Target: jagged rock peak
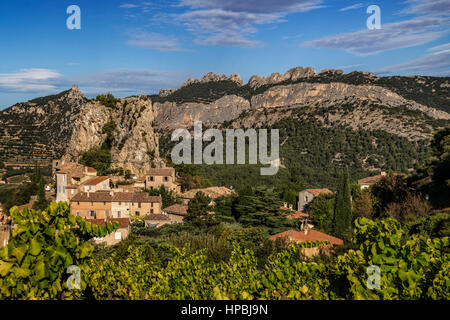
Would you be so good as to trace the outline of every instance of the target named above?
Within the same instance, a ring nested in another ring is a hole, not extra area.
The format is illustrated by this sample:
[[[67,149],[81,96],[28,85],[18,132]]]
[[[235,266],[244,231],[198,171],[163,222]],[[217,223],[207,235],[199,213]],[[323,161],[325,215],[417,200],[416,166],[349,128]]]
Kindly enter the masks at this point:
[[[320,75],[326,74],[327,73],[335,75],[341,75],[345,74],[344,70],[338,69],[332,69],[327,68],[323,69],[320,73]]]
[[[200,80],[195,78],[189,78],[188,80],[183,83],[180,87],[181,88],[185,87],[191,84],[198,83],[200,82]]]
[[[225,75],[220,75],[210,72],[205,75],[204,75],[202,79],[202,83],[212,82],[219,81],[232,81],[242,86],[243,84],[243,82],[239,74],[234,74],[229,77],[228,77]]]
[[[74,84],[71,89],[73,91],[79,91],[78,85]]]
[[[274,73],[267,77],[266,78],[261,76],[257,75],[252,76],[249,81],[249,84],[252,89],[255,89],[262,86],[270,84],[274,84],[289,80],[295,81],[301,78],[307,78],[312,77],[316,75],[316,73],[314,69],[310,67],[296,67],[289,70],[284,74],[278,73]]]
[[[159,93],[159,96],[162,97],[166,97],[170,95],[175,92],[175,89],[171,88],[166,90],[165,89],[161,89]]]

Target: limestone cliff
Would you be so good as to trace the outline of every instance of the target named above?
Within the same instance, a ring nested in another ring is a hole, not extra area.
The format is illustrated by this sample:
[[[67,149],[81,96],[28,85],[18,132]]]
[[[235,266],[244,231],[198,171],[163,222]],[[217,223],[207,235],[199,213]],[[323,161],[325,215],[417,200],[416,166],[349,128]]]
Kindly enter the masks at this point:
[[[157,162],[159,155],[158,138],[153,129],[154,113],[151,101],[145,96],[140,96],[123,99],[118,102],[114,108],[107,107],[96,101],[90,101],[82,106],[79,116],[73,124],[74,129],[70,139],[69,145],[64,156],[64,160],[78,160],[83,152],[95,146],[101,145],[105,139],[106,135],[102,133],[103,126],[108,122],[114,121],[117,126],[117,130],[113,134],[114,137],[111,150],[112,158],[112,167],[127,169],[136,174],[146,172],[151,166],[151,164]]]

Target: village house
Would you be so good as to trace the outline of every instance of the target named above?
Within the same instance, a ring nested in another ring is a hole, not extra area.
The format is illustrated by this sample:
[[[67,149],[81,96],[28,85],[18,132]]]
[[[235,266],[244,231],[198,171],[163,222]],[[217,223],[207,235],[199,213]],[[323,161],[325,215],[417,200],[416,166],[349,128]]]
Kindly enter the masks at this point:
[[[283,206],[280,207],[280,210],[282,210],[282,215],[288,219],[290,220],[299,219],[305,219],[309,217],[310,216],[306,213],[294,210],[293,209],[293,205],[289,205],[285,202]]]
[[[92,181],[94,177],[97,177],[97,171],[93,168],[84,166],[80,164],[71,162],[62,164],[54,161],[54,166],[52,169],[54,173],[54,177],[56,181],[57,186],[56,195],[56,202],[63,201],[68,202],[74,196],[80,192],[82,187],[83,183],[88,182],[91,184],[96,181]],[[109,184],[107,185],[108,189],[109,189]],[[98,182],[99,185],[102,182]]]
[[[163,213],[168,216],[171,223],[183,223],[183,219],[187,214],[188,205],[176,204],[175,204],[171,206],[164,209],[163,208]]]
[[[148,227],[157,227],[157,228],[167,224],[172,224],[172,222],[169,217],[168,215],[163,213],[164,214],[155,214],[147,215],[145,218],[145,226]]]
[[[214,200],[220,197],[225,196],[229,196],[235,193],[234,192],[234,191],[228,188],[224,187],[208,187],[210,188],[198,189],[194,189],[187,191],[186,192],[182,194],[183,202],[183,204],[187,205],[191,199],[193,199],[198,192],[201,192],[211,198],[211,205],[215,204],[214,203]]]
[[[162,186],[169,190],[179,193],[181,190],[179,185],[176,181],[175,168],[152,168],[145,176],[145,188],[150,190],[154,189],[158,189]]]
[[[92,192],[80,192],[71,199],[70,204],[70,210],[73,215],[91,219],[125,218],[129,218],[133,216],[144,216],[154,214],[161,214],[162,201],[161,196],[151,196],[146,193],[140,192],[123,192],[105,191]]]
[[[94,238],[94,241],[98,244],[104,243],[108,246],[116,244],[123,240],[127,238],[131,231],[130,218],[111,218],[109,219],[88,219],[85,221],[101,226],[105,226],[106,222],[110,223],[117,222],[119,226],[116,231],[109,234],[102,238]]]
[[[327,241],[330,243],[327,245],[321,245],[317,247],[309,248],[305,248],[301,249],[302,253],[309,258],[319,254],[321,252],[328,254],[331,248],[336,245],[342,245],[344,244],[343,240],[315,230],[311,230],[307,227],[305,227],[304,230],[298,231],[293,229],[283,232],[274,235],[269,238],[274,241],[278,238],[286,238],[290,242],[302,242],[323,241]]]
[[[311,202],[312,202],[314,198],[322,194],[333,194],[333,192],[328,189],[324,188],[322,189],[307,189],[300,192],[299,193],[298,207],[298,211],[303,212],[307,211]]]
[[[358,180],[358,185],[362,186],[361,187],[361,189],[365,189],[370,187],[370,186],[379,182],[383,177],[387,176],[386,172],[381,172],[381,174],[379,175],[368,177],[361,179]]]

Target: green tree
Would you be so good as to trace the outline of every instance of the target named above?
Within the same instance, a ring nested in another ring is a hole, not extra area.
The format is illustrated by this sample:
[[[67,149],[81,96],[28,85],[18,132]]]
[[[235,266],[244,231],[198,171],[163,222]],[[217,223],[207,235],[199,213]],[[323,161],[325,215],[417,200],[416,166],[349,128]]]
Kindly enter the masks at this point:
[[[96,146],[85,152],[81,156],[79,162],[81,164],[92,167],[96,169],[99,175],[105,175],[109,172],[112,159],[110,151],[108,148]]]
[[[349,176],[347,167],[341,174],[335,202],[333,224],[333,233],[338,237],[343,237],[350,230],[352,223],[351,203],[350,194]]]
[[[317,228],[326,233],[332,232],[333,226],[334,209],[335,195],[326,195],[324,194],[314,198],[310,206],[308,214],[309,214],[311,218],[313,223],[317,226]]]
[[[39,183],[39,188],[37,197],[37,201],[33,204],[33,209],[38,210],[45,210],[49,204],[49,203],[45,196],[45,191],[44,182],[42,178],[41,181]]]
[[[193,199],[190,200],[188,206],[187,214],[184,218],[183,221],[187,224],[202,228],[205,227],[209,227],[217,224],[214,214],[212,212],[213,208],[210,204],[211,200],[209,197],[202,192],[197,192]]]

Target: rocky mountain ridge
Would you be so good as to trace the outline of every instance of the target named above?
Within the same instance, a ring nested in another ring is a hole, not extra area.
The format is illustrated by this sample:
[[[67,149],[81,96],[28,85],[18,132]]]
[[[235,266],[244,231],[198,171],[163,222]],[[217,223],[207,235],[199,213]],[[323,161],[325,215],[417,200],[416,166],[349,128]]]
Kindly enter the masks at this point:
[[[378,130],[414,141],[428,140],[436,128],[450,125],[449,78],[427,77],[378,77],[373,74],[364,72],[353,72],[346,74],[341,70],[325,69],[318,74],[311,68],[296,67],[283,74],[276,73],[266,77],[254,76],[245,85],[239,75],[226,76],[209,73],[200,80],[191,78],[176,90],[166,90],[157,95],[131,97],[117,100],[112,106],[107,106],[94,99],[86,99],[76,86],[57,95],[45,97],[17,104],[0,112],[0,159],[9,163],[31,164],[35,161],[49,162],[62,156],[67,160],[77,161],[84,151],[101,144],[105,138],[102,128],[107,123],[113,121],[117,126],[111,148],[113,167],[127,169],[137,173],[144,172],[151,165],[163,165],[159,156],[159,139],[179,127],[190,128],[194,121],[203,121],[204,125],[222,128],[270,126],[286,118],[312,118],[329,127],[343,126],[357,130]]]

